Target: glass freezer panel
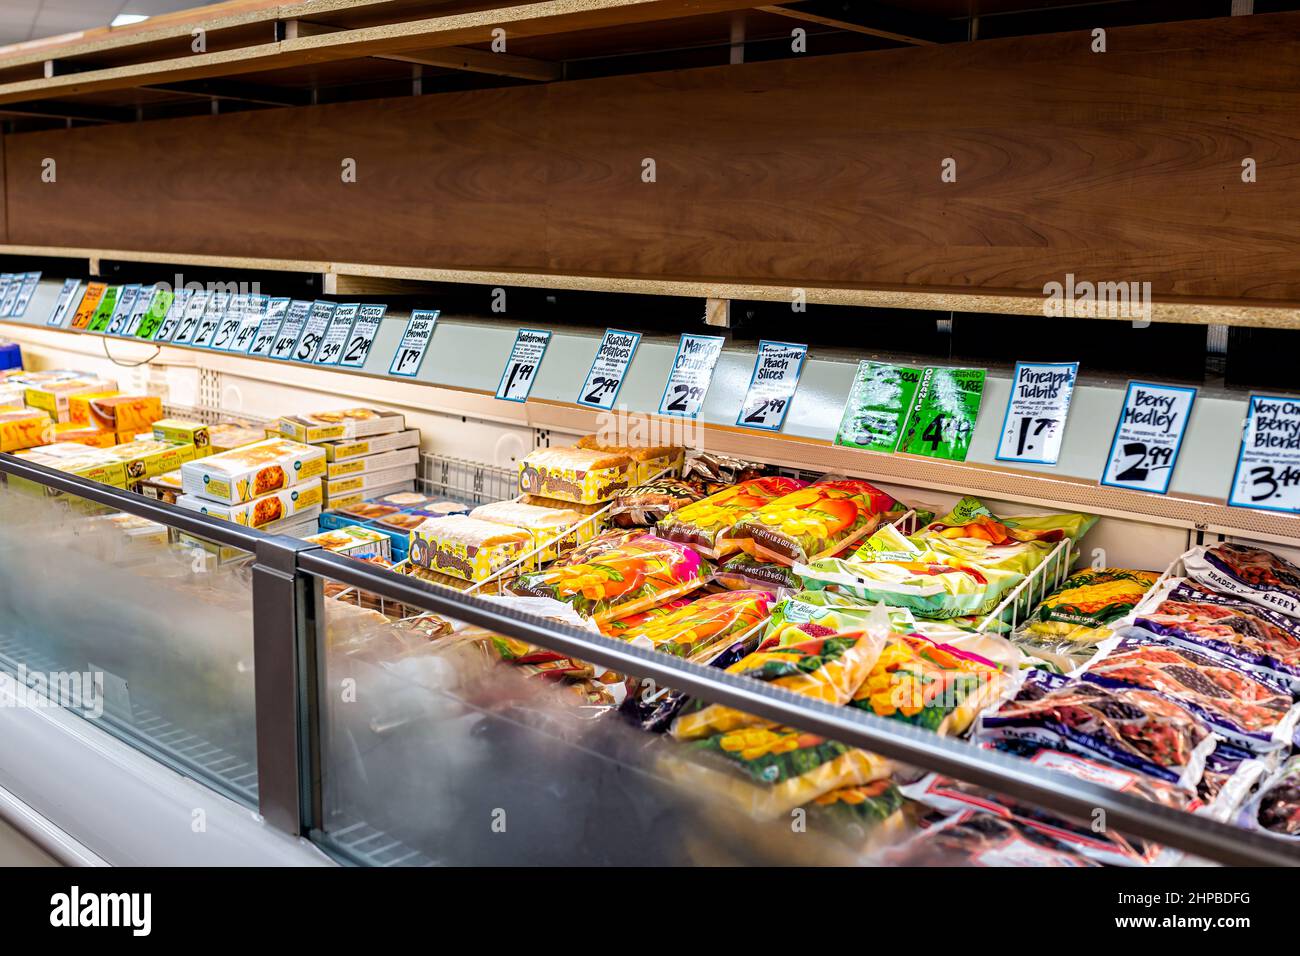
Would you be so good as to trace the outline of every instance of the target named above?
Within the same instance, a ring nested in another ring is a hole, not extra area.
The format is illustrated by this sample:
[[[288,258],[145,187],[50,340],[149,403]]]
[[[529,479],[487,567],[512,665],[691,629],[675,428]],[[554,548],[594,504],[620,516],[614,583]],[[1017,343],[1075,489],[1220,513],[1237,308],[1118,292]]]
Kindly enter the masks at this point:
[[[0,486],[0,668],[8,690],[30,704],[37,700],[31,689],[46,691],[49,699],[144,752],[252,807],[257,803],[253,676],[252,609],[247,553],[179,533],[174,529],[10,475]]]

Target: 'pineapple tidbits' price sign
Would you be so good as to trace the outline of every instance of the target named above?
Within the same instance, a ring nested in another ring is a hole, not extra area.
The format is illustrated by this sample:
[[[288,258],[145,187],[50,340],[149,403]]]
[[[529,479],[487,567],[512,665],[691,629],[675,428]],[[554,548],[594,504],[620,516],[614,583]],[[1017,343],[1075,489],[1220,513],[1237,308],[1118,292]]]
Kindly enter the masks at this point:
[[[1100,484],[1164,494],[1168,489],[1197,392],[1195,388],[1130,382]]]
[[[640,333],[609,329],[604,334],[577,400],[578,404],[607,410],[613,407],[641,338]]]
[[[435,328],[439,310],[413,310],[390,367],[390,374],[412,377],[417,376]]]
[[[839,445],[887,453],[894,452],[924,369],[875,362],[864,360],[859,363],[834,443]]]
[[[761,340],[747,394],[737,419],[738,426],[774,431],[781,431],[797,386],[807,352],[807,345]]]
[[[341,358],[338,363],[341,367],[360,368],[364,366],[385,314],[387,306],[383,304],[362,304],[358,311]]]
[[[1018,363],[1013,376],[1011,393],[1005,415],[996,460],[1055,465],[1059,459],[1066,421],[1078,372],[1078,363]]]
[[[1271,511],[1300,512],[1300,399],[1257,395],[1250,398],[1246,424],[1228,503],[1234,506]]]
[[[898,451],[910,454],[956,461],[965,461],[978,417],[985,385],[986,373],[984,369],[965,368],[926,367],[902,432]]]
[[[689,334],[682,334],[680,341],[657,413],[665,416],[677,416],[692,419],[698,417],[709,388],[714,369],[721,352],[724,341],[723,337]]]
[[[496,393],[496,398],[509,401],[522,402],[527,401],[551,337],[549,330],[520,329],[517,334]]]

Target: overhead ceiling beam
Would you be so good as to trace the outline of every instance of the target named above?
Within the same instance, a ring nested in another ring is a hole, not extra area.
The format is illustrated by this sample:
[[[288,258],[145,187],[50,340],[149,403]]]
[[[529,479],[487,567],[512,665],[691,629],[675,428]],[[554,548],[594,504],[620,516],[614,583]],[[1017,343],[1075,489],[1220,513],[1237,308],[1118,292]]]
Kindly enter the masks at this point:
[[[129,122],[137,119],[134,109],[95,106],[78,103],[67,103],[55,101],[45,101],[38,104],[16,103],[0,106],[0,114],[17,117],[107,123]]]
[[[542,82],[550,82],[562,79],[563,67],[558,64],[526,57],[462,47],[451,47],[441,49],[377,56],[373,59],[401,62],[447,69],[481,73]],[[295,39],[302,36],[314,36],[340,32],[344,28],[299,20],[290,20],[283,23],[282,39]]]
[[[146,85],[139,89],[194,96],[272,106],[293,106],[306,105],[311,102],[310,91],[218,80],[197,80],[193,81]]]
[[[921,17],[889,5],[861,0],[807,0],[803,2],[758,6],[759,11],[912,45],[927,45],[946,42],[954,42],[958,39],[951,24],[946,21]]]

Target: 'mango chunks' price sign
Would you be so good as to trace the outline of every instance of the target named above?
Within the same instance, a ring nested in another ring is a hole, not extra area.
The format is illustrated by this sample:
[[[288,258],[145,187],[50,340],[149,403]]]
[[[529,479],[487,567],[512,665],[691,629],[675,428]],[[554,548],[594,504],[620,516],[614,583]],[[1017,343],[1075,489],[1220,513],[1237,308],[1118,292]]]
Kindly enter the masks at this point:
[[[1230,505],[1255,509],[1300,513],[1300,399],[1274,396],[1251,396],[1245,430],[1228,501]]]
[[[1168,490],[1197,392],[1195,388],[1130,381],[1100,484],[1163,494]]]
[[[715,367],[725,340],[718,336],[683,334],[680,341],[658,410],[658,415],[675,416],[693,419],[698,417],[709,388]]]
[[[761,340],[748,390],[737,419],[738,426],[774,431],[781,431],[797,386],[807,352],[807,345]]]
[[[909,454],[955,461],[965,461],[978,417],[985,385],[986,373],[984,369],[927,367],[924,371],[904,427],[897,450]]]
[[[611,329],[607,329],[596,352],[590,369],[577,398],[577,404],[605,410],[612,408],[620,391],[641,338],[640,333]]]

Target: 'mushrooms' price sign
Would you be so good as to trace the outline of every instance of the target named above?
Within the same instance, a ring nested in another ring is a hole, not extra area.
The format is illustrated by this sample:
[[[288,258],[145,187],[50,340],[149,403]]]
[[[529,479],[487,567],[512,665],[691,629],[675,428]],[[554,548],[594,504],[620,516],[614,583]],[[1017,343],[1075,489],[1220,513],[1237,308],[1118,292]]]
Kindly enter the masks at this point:
[[[496,398],[516,402],[525,402],[530,393],[551,337],[549,330],[520,329],[517,334],[509,357],[496,392]]]

